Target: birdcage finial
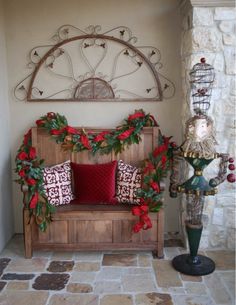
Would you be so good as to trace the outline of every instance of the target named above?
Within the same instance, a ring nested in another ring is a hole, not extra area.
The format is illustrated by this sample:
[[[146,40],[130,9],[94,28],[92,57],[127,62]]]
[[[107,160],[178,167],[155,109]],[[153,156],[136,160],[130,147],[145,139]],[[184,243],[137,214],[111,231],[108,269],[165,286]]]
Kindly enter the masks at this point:
[[[210,101],[212,93],[212,88],[215,76],[214,69],[211,65],[206,63],[206,59],[205,58],[201,58],[199,63],[195,64],[190,72],[190,76],[191,92],[193,107],[194,112],[198,115],[202,114],[206,114],[210,107]]]

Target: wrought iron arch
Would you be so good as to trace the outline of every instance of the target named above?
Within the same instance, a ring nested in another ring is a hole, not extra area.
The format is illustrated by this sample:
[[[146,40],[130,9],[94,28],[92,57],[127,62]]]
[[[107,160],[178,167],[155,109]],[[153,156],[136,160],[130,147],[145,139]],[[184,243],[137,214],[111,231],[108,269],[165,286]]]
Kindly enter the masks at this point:
[[[14,92],[16,97],[21,100],[36,101],[83,101],[90,100],[121,101],[160,101],[164,98],[173,97],[175,90],[174,84],[158,71],[162,68],[160,50],[151,46],[144,46],[136,47],[133,45],[137,40],[128,28],[123,26],[115,28],[102,34],[97,33],[101,30],[100,26],[90,26],[85,32],[73,26],[66,25],[59,28],[54,38],[57,44],[51,45],[39,46],[32,49],[30,53],[30,61],[29,66],[33,68],[33,72],[17,85]],[[97,71],[104,63],[108,56],[110,61],[110,70],[107,74],[102,71]],[[82,65],[81,71],[76,76],[75,66]],[[116,74],[120,64],[124,72],[119,75]],[[69,32],[79,31],[81,35],[75,35],[69,36]],[[97,61],[91,62],[95,56],[92,54],[96,50]],[[87,52],[89,49],[93,51],[90,59]],[[114,44],[115,44],[113,53],[110,52]],[[94,91],[103,90],[98,94]],[[147,79],[150,83],[144,83]],[[83,94],[80,93],[83,87]],[[75,54],[79,56],[75,59]],[[57,68],[61,66],[61,71]],[[67,74],[62,71],[67,70]],[[141,74],[145,72],[147,76]],[[140,82],[140,77],[144,78]],[[67,64],[66,69],[63,65]],[[116,36],[118,32],[119,37]]]

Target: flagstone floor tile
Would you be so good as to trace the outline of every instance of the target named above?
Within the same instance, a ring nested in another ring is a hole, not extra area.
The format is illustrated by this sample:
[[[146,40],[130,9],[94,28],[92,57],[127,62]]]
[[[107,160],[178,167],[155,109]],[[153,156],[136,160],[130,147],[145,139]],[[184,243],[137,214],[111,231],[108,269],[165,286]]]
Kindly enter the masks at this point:
[[[8,282],[0,281],[0,292],[1,292],[7,283]]]
[[[135,254],[104,254],[103,260],[102,263],[103,266],[137,266],[137,255]]]
[[[30,259],[20,258],[15,258],[17,259],[12,259],[11,261],[6,268],[5,271],[10,272],[23,272],[21,273],[30,272],[42,272],[46,270],[47,262],[48,264],[48,259],[44,258],[34,258]]]
[[[222,271],[218,273],[218,275],[221,279],[221,280],[225,285],[228,291],[231,295],[232,299],[235,300],[235,292],[236,288],[235,283],[235,271],[228,271],[222,272]]]
[[[56,273],[45,273],[40,275],[35,279],[33,286],[32,284],[32,287],[36,290],[60,290],[64,289],[69,279],[69,274],[61,273],[62,274]]]
[[[93,291],[93,287],[89,284],[72,283],[69,283],[67,286],[67,290],[68,292],[77,293],[89,293]]]
[[[74,269],[73,269],[74,271],[85,272],[90,272],[99,271],[100,269],[100,263],[94,262],[77,262],[75,265]]]
[[[99,299],[97,295],[81,294],[54,294],[56,295],[52,295],[49,301],[48,305],[98,305],[99,303]]]
[[[181,278],[183,281],[194,282],[202,282],[202,277],[200,276],[194,276],[182,274],[180,274]]]
[[[234,270],[235,268],[235,252],[231,251],[226,251],[220,250],[222,251],[206,251],[206,255],[212,259],[215,262],[217,271],[218,270]]]
[[[27,281],[12,281],[8,282],[6,289],[9,290],[28,290],[29,288],[29,282]]]
[[[102,267],[100,272],[98,274],[97,272],[96,281],[119,280],[121,279],[121,277],[125,272],[124,268],[118,267]]]
[[[74,271],[71,273],[70,282],[85,283],[93,283],[97,274],[96,272],[80,272]]]
[[[96,294],[113,293],[121,293],[121,283],[118,281],[101,281],[103,282],[99,282],[95,283],[94,293]]]
[[[102,298],[101,297],[100,305],[133,305],[132,295],[107,295]]]
[[[0,297],[0,304],[3,305],[39,305],[46,304],[48,297],[48,292],[40,291],[41,292],[31,291],[18,291],[16,292],[12,290],[8,290],[1,294]]]
[[[155,291],[156,289],[156,287],[153,275],[151,274],[145,274],[143,275],[126,275],[122,277],[123,291],[128,292],[146,292]]]
[[[172,268],[171,261],[174,256],[187,252],[185,248],[167,246],[164,250],[166,259],[153,259],[151,251],[143,251],[67,252],[51,252],[35,251],[32,259],[25,259],[23,248],[23,235],[16,235],[8,244],[6,248],[0,254],[0,305],[235,305],[235,273],[234,266],[235,253],[226,250],[206,251],[199,252],[211,257],[216,263],[216,270],[212,274],[205,276],[192,276],[181,274]]]
[[[206,285],[210,291],[212,297],[216,303],[217,304],[227,304],[232,302],[233,301],[230,295],[222,284],[219,274],[215,273],[214,273],[204,277],[204,281],[206,284]]]
[[[180,295],[173,295],[172,297],[174,305],[215,305],[214,301],[208,296],[198,296]]]
[[[47,271],[52,272],[68,272],[72,270],[74,265],[74,261],[52,261],[47,269]]]
[[[193,294],[202,295],[206,295],[207,293],[206,286],[202,283],[191,282],[187,282],[185,285],[185,290],[187,294]]]
[[[155,272],[157,283],[159,287],[167,287],[165,288],[172,287],[177,287],[182,286],[182,282],[180,278],[179,273],[175,270],[173,268],[170,261],[168,260],[153,260],[153,267]]]
[[[148,293],[144,294],[138,294],[136,297],[136,305],[155,305],[173,305],[173,303],[170,295],[169,294],[155,293]]]
[[[5,273],[2,277],[1,279],[6,280],[16,280],[21,281],[30,280],[34,278],[35,276],[35,274],[31,274],[27,273],[29,274],[19,273]]]

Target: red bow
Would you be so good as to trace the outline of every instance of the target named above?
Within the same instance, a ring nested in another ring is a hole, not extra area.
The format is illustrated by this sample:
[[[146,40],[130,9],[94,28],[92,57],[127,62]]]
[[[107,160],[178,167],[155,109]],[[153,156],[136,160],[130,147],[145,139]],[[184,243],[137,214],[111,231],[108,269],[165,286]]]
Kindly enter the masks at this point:
[[[135,216],[139,216],[139,222],[133,226],[133,232],[138,233],[141,229],[146,230],[152,227],[152,225],[150,217],[148,215],[148,206],[144,204],[145,205],[136,206],[132,208],[132,214]]]

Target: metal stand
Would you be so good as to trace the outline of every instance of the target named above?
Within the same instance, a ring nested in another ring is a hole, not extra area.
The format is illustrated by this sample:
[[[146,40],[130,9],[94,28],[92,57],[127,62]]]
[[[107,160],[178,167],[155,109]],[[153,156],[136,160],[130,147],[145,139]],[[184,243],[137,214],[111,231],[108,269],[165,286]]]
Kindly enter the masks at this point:
[[[209,258],[201,255],[197,255],[199,245],[201,237],[203,227],[202,226],[194,226],[187,223],[186,224],[186,230],[187,232],[190,251],[190,254],[183,254],[176,257],[172,260],[172,264],[175,269],[180,272],[184,274],[196,276],[206,275],[212,273],[215,269],[215,263]]]

